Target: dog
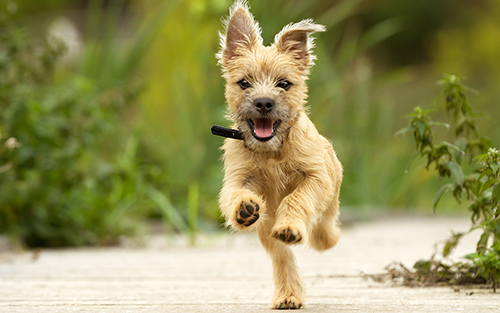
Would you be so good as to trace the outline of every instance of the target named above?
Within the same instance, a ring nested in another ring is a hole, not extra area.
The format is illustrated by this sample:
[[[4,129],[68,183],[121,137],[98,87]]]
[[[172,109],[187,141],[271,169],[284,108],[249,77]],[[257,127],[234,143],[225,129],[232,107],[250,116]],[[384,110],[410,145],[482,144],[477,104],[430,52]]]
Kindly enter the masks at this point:
[[[228,227],[238,231],[256,230],[260,241],[272,260],[275,291],[271,307],[277,309],[298,309],[304,306],[304,284],[301,278],[290,246],[307,242],[313,248],[321,251],[333,247],[339,240],[340,230],[338,218],[339,212],[339,195],[343,170],[330,141],[321,135],[308,117],[306,108],[307,88],[306,82],[315,57],[312,53],[314,42],[309,34],[326,31],[325,27],[315,23],[310,19],[286,26],[276,35],[273,45],[264,46],[259,25],[250,12],[246,1],[238,0],[232,5],[228,18],[223,22],[225,29],[220,35],[220,49],[217,56],[226,83],[225,94],[228,106],[228,117],[234,124],[239,140],[225,139],[222,149],[225,175],[219,197],[219,207]]]

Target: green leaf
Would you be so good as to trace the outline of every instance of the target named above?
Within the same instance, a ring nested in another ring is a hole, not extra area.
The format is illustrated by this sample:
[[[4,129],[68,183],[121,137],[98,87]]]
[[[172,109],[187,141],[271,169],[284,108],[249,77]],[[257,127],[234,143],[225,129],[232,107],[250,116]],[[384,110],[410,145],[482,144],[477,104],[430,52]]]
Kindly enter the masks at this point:
[[[480,183],[483,178],[487,175],[490,175],[490,172],[492,171],[488,170],[483,170],[480,175],[479,175],[477,179],[477,183]]]
[[[480,189],[478,195],[480,195],[484,192],[486,191],[494,185],[498,181],[495,179],[491,179],[482,184]]]
[[[452,144],[448,142],[444,142],[441,144],[449,148],[450,148],[455,151],[455,152],[460,154],[464,154],[465,152],[457,146]]]
[[[448,192],[454,189],[454,185],[450,183],[442,186],[436,195],[433,206],[433,213],[435,213],[437,206],[443,195]]]
[[[490,166],[492,170],[495,174],[497,173],[500,167],[500,164],[497,162],[490,164]]]
[[[440,126],[444,127],[448,130],[450,129],[450,125],[447,123],[432,121],[428,123],[429,125],[436,126]]]
[[[411,126],[404,128],[396,132],[394,136],[398,136],[409,132],[413,131],[415,127]]]
[[[427,260],[419,260],[414,264],[413,268],[417,270],[418,271],[426,273],[427,272],[431,269],[432,264],[431,261]]]
[[[480,254],[484,253],[486,251],[489,238],[489,233],[485,232],[484,232],[477,243],[476,251]]]
[[[492,192],[492,196],[491,197],[493,201],[500,202],[500,183],[497,183],[493,188]]]
[[[462,184],[464,180],[464,174],[462,169],[460,165],[457,163],[453,161],[448,161],[447,163],[446,161],[446,166],[450,172],[452,176],[458,183]]]
[[[478,253],[470,253],[466,255],[465,254],[464,258],[470,260],[474,261],[476,259],[480,256],[479,255]]]
[[[489,154],[481,154],[476,156],[472,159],[475,160],[478,162],[481,162],[487,159],[488,155]]]
[[[420,122],[417,124],[418,132],[419,130],[419,135],[422,137],[425,133],[425,131],[427,127],[426,123],[422,122]]]
[[[447,240],[447,241],[443,249],[443,256],[445,257],[449,256],[449,255],[457,245],[460,240],[464,235],[464,233],[453,233],[451,238]]]

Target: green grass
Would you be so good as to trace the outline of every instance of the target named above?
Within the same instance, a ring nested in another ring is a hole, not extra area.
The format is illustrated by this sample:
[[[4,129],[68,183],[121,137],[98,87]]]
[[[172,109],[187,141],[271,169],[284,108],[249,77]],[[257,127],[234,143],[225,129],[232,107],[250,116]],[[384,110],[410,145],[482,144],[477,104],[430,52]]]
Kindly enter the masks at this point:
[[[230,125],[225,116],[224,84],[215,56],[219,48],[218,32],[222,30],[221,17],[226,16],[232,0],[111,1],[104,8],[101,1],[91,0],[82,23],[82,49],[78,58],[69,64],[58,62],[58,58],[37,59],[36,52],[43,48],[43,26],[52,17],[46,12],[38,21],[36,13],[45,8],[67,8],[69,2],[53,0],[46,4],[20,0],[20,21],[28,23],[27,14],[34,14],[31,39],[25,40],[29,32],[16,32],[11,40],[23,45],[29,43],[34,49],[19,60],[18,65],[28,67],[39,60],[35,68],[53,62],[51,71],[33,73],[46,78],[36,83],[17,81],[14,89],[4,89],[3,106],[11,105],[16,98],[31,112],[19,125],[19,129],[35,128],[53,134],[51,141],[60,142],[59,123],[66,118],[65,123],[77,126],[82,114],[91,116],[93,131],[84,129],[70,133],[68,147],[46,146],[46,154],[60,164],[77,164],[80,171],[92,176],[83,182],[81,188],[69,192],[60,183],[51,197],[58,199],[74,199],[55,209],[65,214],[49,214],[49,205],[39,208],[33,220],[33,214],[19,209],[19,203],[0,206],[5,226],[0,231],[20,234],[18,218],[44,222],[47,226],[61,218],[72,220],[67,224],[92,238],[67,244],[83,244],[113,241],[148,218],[161,218],[166,231],[188,233],[194,244],[197,232],[221,229],[217,198],[223,178],[220,147],[223,140],[210,134],[211,124]],[[439,88],[426,82],[413,83],[417,74],[410,68],[384,69],[377,57],[377,48],[405,30],[406,19],[391,17],[368,23],[363,18],[367,3],[361,0],[319,1],[280,1],[250,1],[251,9],[263,29],[264,43],[269,44],[284,25],[310,17],[327,26],[327,32],[317,34],[315,54],[319,56],[308,83],[310,116],[320,132],[332,140],[345,169],[341,200],[344,209],[360,215],[382,210],[432,212],[432,195],[440,179],[421,168],[419,161],[409,162],[414,157],[412,143],[394,135],[404,122],[403,114],[416,105],[432,104]],[[6,190],[6,175],[13,175],[12,163],[21,155],[38,153],[26,141],[38,148],[33,132],[21,138],[11,125],[16,117],[2,114],[0,146],[13,135],[22,145],[13,150],[0,151],[0,170],[9,167],[9,171],[0,172],[0,190]],[[49,185],[39,178],[46,164],[36,164],[29,169],[28,180],[38,181],[39,193],[46,194]],[[17,193],[25,208],[38,208],[28,195]],[[81,151],[80,155],[60,159],[55,157],[67,150]],[[64,183],[62,167],[50,177]],[[457,212],[457,205],[445,198],[441,204]],[[45,110],[51,114],[33,117],[37,110]],[[0,49],[0,62],[6,60],[6,49]],[[73,110],[66,110],[62,104],[69,101]],[[39,226],[28,224],[27,232]],[[6,28],[1,28],[0,33],[6,35]],[[95,220],[99,221],[99,225],[92,229]]]
[[[389,173],[380,167],[381,162],[388,162],[392,149],[404,150],[393,135],[396,129],[392,126],[393,114],[391,104],[378,97],[370,62],[362,56],[372,46],[391,36],[399,30],[399,22],[395,19],[386,20],[364,31],[350,18],[356,14],[361,1],[341,1],[334,5],[316,1],[294,5],[287,2],[274,1],[269,3],[251,2],[252,11],[262,26],[264,41],[269,44],[274,36],[285,24],[305,18],[315,17],[316,21],[327,26],[327,33],[318,35],[316,53],[318,57],[317,65],[313,68],[310,83],[310,105],[311,117],[321,132],[332,139],[346,170],[346,182],[342,192],[342,202],[348,205],[392,205],[393,192],[399,185],[397,181],[406,167],[406,155],[398,156],[396,161],[400,166],[391,166]],[[148,124],[145,128],[152,146],[156,146],[156,152],[165,162],[164,166],[173,203],[186,211],[189,188],[194,184],[200,186],[200,220],[213,219],[219,216],[216,200],[222,178],[219,146],[222,140],[211,135],[209,129],[212,124],[229,125],[225,118],[224,84],[214,56],[218,49],[218,31],[223,30],[219,19],[228,13],[229,1],[204,4],[203,14],[196,10],[199,1],[183,1],[166,23],[146,57],[144,71],[150,79],[149,88],[143,99],[144,117]],[[381,193],[372,185],[376,179],[378,186],[388,186]]]
[[[91,6],[87,25],[95,30],[87,32],[80,60],[70,68],[63,67],[60,61],[65,49],[63,44],[53,39],[39,39],[30,35],[26,28],[19,27],[10,14],[0,14],[0,78],[0,127],[2,135],[14,138],[19,142],[17,148],[0,153],[0,164],[5,165],[0,175],[0,231],[7,234],[26,246],[70,246],[117,243],[121,236],[130,236],[136,234],[141,225],[140,221],[151,211],[146,192],[154,185],[150,172],[154,165],[142,159],[144,150],[139,133],[132,124],[125,125],[127,112],[134,111],[139,96],[144,89],[139,80],[134,77],[142,57],[162,21],[168,14],[168,6],[158,11],[153,19],[124,44],[120,39],[117,25],[122,6],[116,5],[105,10],[97,6]],[[100,38],[98,30],[103,28],[107,30]]]

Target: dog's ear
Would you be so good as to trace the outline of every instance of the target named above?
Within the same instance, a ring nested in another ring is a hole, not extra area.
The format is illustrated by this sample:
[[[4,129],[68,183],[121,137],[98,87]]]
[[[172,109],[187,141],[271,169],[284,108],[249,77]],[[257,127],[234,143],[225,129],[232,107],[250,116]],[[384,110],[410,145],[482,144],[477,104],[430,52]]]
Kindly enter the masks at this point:
[[[297,60],[299,65],[305,69],[313,65],[314,63],[315,57],[312,53],[312,49],[314,48],[314,38],[308,35],[315,32],[322,32],[326,30],[325,26],[313,23],[312,19],[308,19],[294,24],[290,24],[284,27],[275,37],[275,44],[278,50],[283,53],[290,54]]]
[[[228,19],[223,23],[226,25],[225,32],[220,34],[220,43],[221,49],[217,56],[217,57],[222,65],[226,65],[228,61],[242,54],[242,49],[250,49],[255,46],[262,43],[261,30],[258,23],[254,19],[250,12],[246,1],[238,0],[234,4],[230,9],[230,13]]]

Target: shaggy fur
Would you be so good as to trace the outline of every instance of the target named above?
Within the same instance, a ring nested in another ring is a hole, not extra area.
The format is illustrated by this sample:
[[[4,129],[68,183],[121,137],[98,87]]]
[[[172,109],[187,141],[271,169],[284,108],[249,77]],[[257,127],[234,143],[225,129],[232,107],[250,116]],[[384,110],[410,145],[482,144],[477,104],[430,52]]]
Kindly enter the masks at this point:
[[[272,307],[279,309],[293,309],[302,307],[304,299],[304,285],[300,277],[290,245],[308,242],[310,246],[318,250],[330,249],[338,242],[340,232],[338,224],[339,194],[342,177],[342,167],[329,141],[320,135],[306,114],[307,78],[314,59],[311,49],[315,46],[309,33],[325,31],[325,27],[306,20],[285,26],[275,37],[275,42],[270,46],[263,46],[260,27],[251,14],[245,1],[238,1],[231,7],[229,17],[225,22],[225,30],[221,37],[221,51],[217,54],[226,82],[226,97],[229,109],[229,117],[243,134],[244,140],[226,139],[223,146],[225,175],[219,200],[220,208],[228,226],[235,230],[244,231],[256,229],[261,243],[270,255],[273,264],[275,291]],[[263,138],[257,134],[259,126],[268,136]],[[269,134],[272,121],[273,135]]]

